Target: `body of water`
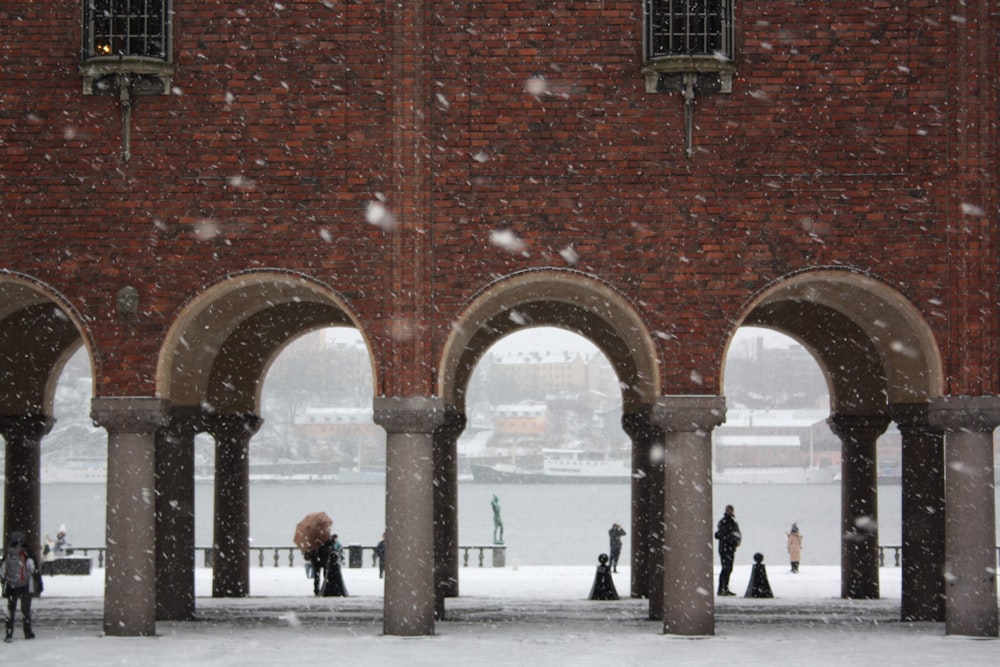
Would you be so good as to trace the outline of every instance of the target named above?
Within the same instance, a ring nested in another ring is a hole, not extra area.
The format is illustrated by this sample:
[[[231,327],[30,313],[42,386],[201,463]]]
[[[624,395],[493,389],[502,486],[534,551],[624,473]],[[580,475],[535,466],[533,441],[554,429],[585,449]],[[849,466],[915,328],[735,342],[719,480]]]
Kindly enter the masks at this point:
[[[462,545],[492,544],[493,530],[492,495],[499,496],[509,561],[529,565],[588,565],[608,549],[608,529],[617,521],[630,532],[630,485],[533,485],[468,483],[459,485],[459,540]],[[766,562],[777,565],[786,561],[785,534],[795,521],[804,535],[802,566],[840,564],[840,485],[717,485],[713,492],[714,518],[721,517],[725,504],[733,504],[744,537],[737,561],[750,561],[754,552],[765,553]],[[290,483],[251,483],[250,506],[250,533],[254,546],[291,545],[295,525],[307,512],[326,511],[334,520],[334,528],[343,544],[373,545],[380,539],[385,523],[385,492],[382,484]],[[104,484],[43,484],[42,489],[42,532],[54,535],[64,525],[71,543],[82,546],[104,545],[106,513]],[[879,498],[880,544],[900,545],[900,486],[881,486]],[[199,547],[212,544],[212,483],[204,482],[196,485],[196,542]],[[630,550],[627,535],[621,560],[627,562]]]

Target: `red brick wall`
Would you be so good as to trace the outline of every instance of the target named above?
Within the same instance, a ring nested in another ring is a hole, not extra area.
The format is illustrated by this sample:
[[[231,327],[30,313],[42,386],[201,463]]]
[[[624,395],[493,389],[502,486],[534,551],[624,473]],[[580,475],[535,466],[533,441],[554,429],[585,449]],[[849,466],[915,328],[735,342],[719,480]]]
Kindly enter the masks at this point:
[[[664,393],[715,393],[725,336],[753,295],[784,275],[814,267],[844,267],[873,274],[909,298],[928,320],[944,353],[951,393],[997,392],[995,247],[997,18],[983,2],[969,8],[956,0],[862,3],[845,0],[739,2],[737,77],[731,93],[697,96],[693,158],[685,157],[682,101],[677,94],[645,94],[641,74],[641,3],[630,0],[595,2],[449,2],[409,3],[394,25],[391,3],[175,0],[175,95],[139,99],[134,111],[132,161],[121,162],[121,118],[115,99],[81,95],[78,2],[0,2],[0,268],[35,276],[67,296],[91,326],[102,368],[103,394],[152,394],[156,355],[179,308],[208,285],[235,271],[273,267],[303,272],[345,293],[375,337],[377,354],[387,362],[380,393],[431,394],[438,355],[463,303],[498,277],[529,268],[567,266],[559,251],[572,243],[581,260],[574,267],[608,282],[637,304],[653,330],[663,332]],[[381,192],[401,220],[401,230],[389,235],[363,221],[363,206]],[[144,316],[125,326],[112,317],[114,293],[128,283],[139,287]],[[489,244],[490,230],[510,228],[527,243],[525,253],[510,253]],[[412,320],[414,335],[404,340],[386,333],[398,320]],[[192,232],[209,220],[219,233],[204,241]],[[525,90],[528,79],[541,76],[547,84],[542,95]]]

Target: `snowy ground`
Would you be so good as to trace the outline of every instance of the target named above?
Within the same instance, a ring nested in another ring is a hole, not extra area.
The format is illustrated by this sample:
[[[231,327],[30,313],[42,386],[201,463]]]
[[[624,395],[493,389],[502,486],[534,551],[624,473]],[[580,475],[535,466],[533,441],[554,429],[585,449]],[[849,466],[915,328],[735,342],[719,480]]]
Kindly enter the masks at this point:
[[[628,568],[622,568],[614,579],[623,598],[616,602],[594,602],[586,600],[593,578],[593,567],[463,568],[460,583],[462,597],[447,601],[448,620],[437,622],[435,637],[401,638],[381,635],[382,586],[375,569],[344,570],[350,598],[315,598],[301,568],[253,568],[250,599],[210,599],[210,571],[197,571],[197,622],[158,622],[156,638],[101,637],[103,569],[88,577],[47,577],[45,594],[35,602],[36,640],[22,640],[19,626],[13,643],[0,646],[4,664],[43,663],[66,665],[240,665],[304,664],[317,661],[355,665],[574,665],[740,665],[746,667],[781,664],[911,666],[995,664],[1000,654],[998,641],[944,635],[943,623],[899,623],[900,569],[884,568],[881,579],[881,601],[847,601],[839,599],[839,568],[806,566],[797,576],[776,565],[767,569],[777,598],[757,601],[738,597],[717,600],[717,635],[705,638],[685,638],[663,635],[661,623],[647,620],[648,602],[628,598]],[[734,591],[748,581],[748,565],[734,570]]]

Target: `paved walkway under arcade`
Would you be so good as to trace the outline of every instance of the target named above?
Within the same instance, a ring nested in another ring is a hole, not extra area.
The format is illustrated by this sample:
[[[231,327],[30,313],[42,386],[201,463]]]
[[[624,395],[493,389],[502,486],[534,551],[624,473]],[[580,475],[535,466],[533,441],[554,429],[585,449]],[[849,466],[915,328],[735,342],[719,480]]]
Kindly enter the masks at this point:
[[[88,577],[49,577],[45,594],[36,603],[36,641],[21,640],[19,630],[13,643],[2,648],[5,659],[78,665],[121,664],[255,665],[300,663],[321,658],[358,664],[561,665],[654,664],[669,656],[671,664],[720,664],[725,660],[752,667],[792,659],[823,665],[928,665],[987,664],[1000,648],[996,641],[945,636],[941,623],[905,623],[898,621],[898,568],[882,569],[884,599],[869,601],[841,600],[836,593],[838,567],[805,568],[797,577],[776,566],[768,569],[776,599],[758,600],[736,597],[716,600],[716,636],[696,639],[663,636],[660,622],[647,620],[648,602],[627,597],[610,603],[586,600],[594,570],[589,567],[529,567],[463,569],[463,597],[448,600],[448,620],[437,623],[435,636],[411,638],[383,636],[381,584],[374,569],[344,570],[351,598],[316,598],[309,594],[309,582],[300,568],[254,568],[251,579],[253,595],[245,599],[215,599],[207,596],[211,583],[209,570],[197,570],[197,621],[157,623],[157,637],[102,637],[102,570]],[[745,581],[750,568],[737,566],[733,581]],[[615,578],[621,587],[627,586],[628,570],[623,567]]]

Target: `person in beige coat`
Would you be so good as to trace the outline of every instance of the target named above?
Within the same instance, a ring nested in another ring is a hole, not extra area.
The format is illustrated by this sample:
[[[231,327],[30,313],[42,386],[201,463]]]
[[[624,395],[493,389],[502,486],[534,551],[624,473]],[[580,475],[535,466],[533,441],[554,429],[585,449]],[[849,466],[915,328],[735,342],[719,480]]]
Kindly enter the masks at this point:
[[[796,523],[792,523],[791,531],[787,534],[787,548],[789,556],[792,573],[798,573],[801,555],[802,543],[802,536]]]

